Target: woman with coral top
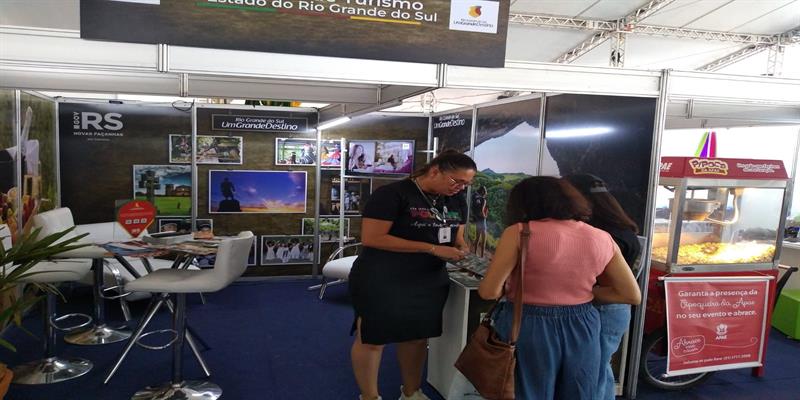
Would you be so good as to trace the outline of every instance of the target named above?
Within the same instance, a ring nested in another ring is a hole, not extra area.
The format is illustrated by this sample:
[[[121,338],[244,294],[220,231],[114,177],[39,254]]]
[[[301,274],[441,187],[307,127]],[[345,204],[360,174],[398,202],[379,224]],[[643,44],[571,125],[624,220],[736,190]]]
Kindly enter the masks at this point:
[[[520,182],[511,190],[506,214],[508,225],[501,237],[487,273],[479,288],[479,295],[487,300],[501,297],[505,283],[509,300],[515,296],[516,284],[510,275],[518,261],[522,224],[527,224],[531,232],[525,262],[522,322],[517,347],[517,363],[515,377],[516,398],[529,400],[544,399],[592,400],[596,397],[600,360],[600,317],[592,302],[638,304],[641,300],[639,288],[631,271],[610,234],[582,222],[590,216],[589,204],[568,181],[552,177],[531,177]],[[505,302],[495,316],[495,325],[501,338],[508,340],[513,320],[513,304]]]

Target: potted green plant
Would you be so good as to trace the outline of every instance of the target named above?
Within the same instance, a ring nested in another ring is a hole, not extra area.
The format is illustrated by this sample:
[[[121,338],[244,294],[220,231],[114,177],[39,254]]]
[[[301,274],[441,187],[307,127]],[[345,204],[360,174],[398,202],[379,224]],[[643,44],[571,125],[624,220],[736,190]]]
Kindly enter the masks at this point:
[[[40,238],[40,228],[20,237],[16,244],[10,248],[6,248],[2,240],[0,240],[0,297],[10,299],[0,312],[0,329],[5,328],[10,322],[21,328],[21,312],[34,305],[45,297],[40,295],[29,298],[16,298],[7,295],[13,290],[25,279],[40,272],[32,271],[36,264],[63,252],[86,246],[89,244],[77,244],[86,234],[65,238],[75,227]],[[4,397],[12,378],[12,373],[4,364],[0,363],[0,400]],[[61,295],[57,288],[50,284],[44,284],[34,283],[40,290]],[[11,343],[0,337],[0,345],[12,351],[17,351]],[[9,232],[2,231],[7,227],[3,226],[0,229],[0,238],[5,239]]]

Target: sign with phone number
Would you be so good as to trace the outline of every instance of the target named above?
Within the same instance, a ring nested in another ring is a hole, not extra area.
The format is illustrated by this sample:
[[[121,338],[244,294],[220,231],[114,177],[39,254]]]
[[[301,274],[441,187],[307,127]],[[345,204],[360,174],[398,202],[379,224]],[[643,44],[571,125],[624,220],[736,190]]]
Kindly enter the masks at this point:
[[[695,278],[671,277],[664,278],[665,284],[668,344],[667,376],[673,376],[719,370],[762,366],[763,360],[764,337],[768,300],[769,277],[753,276],[749,277],[699,277]]]

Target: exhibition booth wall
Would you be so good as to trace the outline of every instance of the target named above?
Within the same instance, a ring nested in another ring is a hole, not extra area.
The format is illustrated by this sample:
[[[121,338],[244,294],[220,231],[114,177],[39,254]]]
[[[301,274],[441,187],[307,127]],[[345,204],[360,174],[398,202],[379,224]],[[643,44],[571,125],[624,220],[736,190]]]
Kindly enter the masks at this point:
[[[0,204],[2,211],[0,218],[8,228],[2,235],[10,235],[14,243],[20,233],[30,231],[29,221],[33,215],[57,207],[59,200],[57,175],[56,108],[55,101],[35,93],[15,90],[0,90],[0,103],[2,107],[0,114],[0,145],[4,149],[0,154]]]

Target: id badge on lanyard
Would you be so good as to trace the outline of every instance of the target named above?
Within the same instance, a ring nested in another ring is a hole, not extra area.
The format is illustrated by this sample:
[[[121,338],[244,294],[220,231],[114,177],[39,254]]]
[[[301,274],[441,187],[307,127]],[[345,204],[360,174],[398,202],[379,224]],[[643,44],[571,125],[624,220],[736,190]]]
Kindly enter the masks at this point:
[[[444,227],[439,228],[438,233],[438,240],[440,244],[447,243],[451,242],[451,228],[448,226]]]

